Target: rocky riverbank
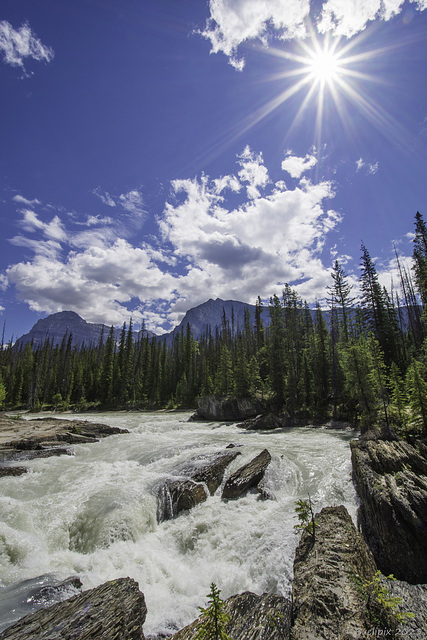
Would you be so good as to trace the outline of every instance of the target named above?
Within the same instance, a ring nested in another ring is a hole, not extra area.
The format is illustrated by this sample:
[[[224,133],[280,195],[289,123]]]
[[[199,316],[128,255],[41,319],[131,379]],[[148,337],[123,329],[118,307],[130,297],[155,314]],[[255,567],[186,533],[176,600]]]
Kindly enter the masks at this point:
[[[372,433],[367,433],[351,443],[353,476],[360,503],[358,518],[362,532],[372,551],[379,569],[385,574],[393,573],[395,577],[413,584],[427,583],[427,448],[422,441],[411,443],[398,439],[387,439]]]
[[[372,554],[343,506],[323,508],[316,516],[315,539],[308,531],[303,534],[295,555],[292,599],[272,594],[259,595],[249,592],[237,594],[226,600],[225,612],[230,618],[224,630],[234,640],[335,640],[339,638],[353,640],[379,636],[423,640],[427,635],[427,587],[398,583],[389,587],[403,600],[402,609],[415,612],[415,617],[399,628],[386,614],[379,620],[372,616],[372,607],[368,606],[368,595],[364,587],[374,576],[377,568]],[[131,578],[122,578],[107,583],[23,618],[0,634],[0,640],[62,640],[98,638],[105,640],[144,640],[143,625],[147,611],[143,594]],[[195,619],[190,625],[170,636],[168,640],[194,640],[199,621]]]
[[[38,457],[45,457],[63,455],[73,455],[71,445],[82,443],[95,443],[101,438],[116,434],[128,433],[127,430],[99,423],[95,423],[79,420],[71,420],[47,417],[26,420],[21,418],[11,418],[1,413],[0,418],[0,477],[11,475],[20,475],[27,472],[26,467],[19,463]]]

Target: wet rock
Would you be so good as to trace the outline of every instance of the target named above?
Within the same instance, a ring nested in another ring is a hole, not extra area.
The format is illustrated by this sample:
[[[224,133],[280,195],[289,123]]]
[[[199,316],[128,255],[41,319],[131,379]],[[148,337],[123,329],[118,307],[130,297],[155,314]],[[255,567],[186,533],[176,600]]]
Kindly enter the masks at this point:
[[[226,601],[224,611],[231,618],[225,628],[226,633],[234,640],[286,640],[290,639],[291,615],[291,602],[286,598],[271,594],[257,595],[249,591],[229,597]],[[192,640],[195,636],[199,622],[198,619],[172,636],[169,640]]]
[[[357,587],[357,580],[363,582],[372,578],[376,570],[374,559],[362,537],[356,529],[345,507],[325,507],[315,517],[316,523],[314,544],[310,534],[305,532],[296,551],[294,566],[293,597],[293,614],[294,624],[292,631],[292,640],[334,640],[341,638],[349,640],[362,638],[372,626],[367,617],[365,603]]]
[[[271,460],[271,456],[266,448],[262,452],[248,463],[240,468],[227,479],[222,494],[222,499],[236,499],[244,494],[250,489],[256,487],[264,477],[265,471]]]
[[[212,395],[199,398],[196,412],[192,417],[193,420],[231,421],[238,421],[245,420],[263,412],[263,408],[261,404],[258,400],[251,398],[238,398],[234,396],[220,396]]]
[[[384,580],[391,595],[401,599],[401,603],[397,608],[402,612],[414,614],[413,618],[405,618],[404,622],[398,626],[398,631],[402,638],[407,638],[411,640],[425,640],[427,637],[427,585],[413,585],[403,581],[395,580],[390,580],[385,578]]]
[[[28,469],[24,467],[18,466],[0,466],[0,477],[13,476],[19,476],[24,474],[28,472]]]
[[[138,585],[135,581],[129,578],[121,578],[103,584],[98,587],[24,617],[1,633],[0,640],[73,640],[77,638],[81,640],[88,640],[98,638],[104,640],[144,640],[142,628],[147,612],[144,596],[139,590]]]
[[[188,479],[184,480],[168,480],[163,484],[158,493],[157,516],[157,521],[160,522],[176,517],[181,512],[190,509],[206,500],[208,496],[204,484],[198,483]]]
[[[379,569],[386,575],[392,573],[397,578],[413,584],[427,582],[427,459],[416,450],[414,446],[402,440],[385,440],[365,436],[351,443],[353,473],[356,489],[360,499],[360,506],[358,516],[362,532],[372,551]]]

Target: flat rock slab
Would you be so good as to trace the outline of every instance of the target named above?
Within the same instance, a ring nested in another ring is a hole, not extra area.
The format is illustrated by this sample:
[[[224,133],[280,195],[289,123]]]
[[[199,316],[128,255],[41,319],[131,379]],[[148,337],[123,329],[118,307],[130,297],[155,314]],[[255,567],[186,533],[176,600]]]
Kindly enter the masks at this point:
[[[226,632],[232,640],[286,640],[290,639],[291,617],[291,601],[281,596],[270,594],[257,595],[251,592],[245,592],[230,597],[225,602],[224,612],[230,617],[229,621],[225,628]],[[201,619],[198,619],[172,636],[167,640],[193,640],[196,634]]]
[[[135,581],[129,578],[121,578],[103,584],[96,588],[82,593],[48,608],[40,610],[23,618],[8,628],[0,634],[0,640],[77,640],[92,640],[96,639],[109,640],[144,640],[142,626],[145,621],[147,611],[144,596],[139,590],[138,585]]]
[[[38,418],[30,420],[14,419],[0,414],[0,463],[28,459],[36,457],[46,457],[55,455],[72,454],[72,450],[63,445],[92,442],[97,442],[99,438],[121,433],[128,433],[128,430],[110,426],[99,423],[95,423],[79,420],[71,420],[56,418]],[[0,476],[12,474],[10,466],[0,466]]]
[[[265,471],[271,460],[271,455],[266,448],[262,452],[248,463],[240,468],[227,479],[222,494],[222,499],[236,499],[243,495],[250,489],[256,487],[264,477]]]

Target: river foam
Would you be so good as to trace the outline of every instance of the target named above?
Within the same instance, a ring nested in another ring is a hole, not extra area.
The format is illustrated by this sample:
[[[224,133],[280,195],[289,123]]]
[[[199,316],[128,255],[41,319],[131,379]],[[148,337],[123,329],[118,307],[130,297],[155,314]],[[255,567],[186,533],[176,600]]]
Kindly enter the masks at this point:
[[[352,484],[349,441],[357,433],[310,427],[260,432],[246,432],[235,425],[188,422],[188,413],[106,413],[82,415],[78,417],[129,429],[130,434],[110,436],[94,444],[75,445],[75,455],[28,461],[29,473],[23,476],[3,478],[0,482],[0,630],[38,606],[28,595],[39,582],[50,584],[78,574],[85,590],[117,577],[130,576],[137,581],[146,599],[149,614],[143,631],[148,634],[173,632],[198,616],[197,606],[204,606],[211,582],[216,582],[224,598],[241,591],[268,592],[288,595],[291,588],[293,558],[298,538],[294,533],[295,501],[310,494],[316,510],[328,505],[344,504],[354,519],[356,507],[356,495]],[[204,503],[170,521],[157,524],[155,487],[193,457],[224,450],[230,442],[240,446],[241,455],[227,469],[226,476],[266,448],[271,452],[272,460],[265,477],[265,486],[275,500],[259,500],[257,494],[250,493],[236,501],[222,502],[220,489]]]

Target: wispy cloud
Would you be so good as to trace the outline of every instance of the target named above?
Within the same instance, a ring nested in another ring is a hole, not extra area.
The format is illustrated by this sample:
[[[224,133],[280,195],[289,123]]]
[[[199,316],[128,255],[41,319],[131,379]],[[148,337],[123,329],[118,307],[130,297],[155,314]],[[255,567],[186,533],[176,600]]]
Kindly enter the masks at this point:
[[[103,192],[100,187],[97,187],[91,192],[95,195],[106,205],[111,207],[115,207],[116,206],[116,202],[114,198],[107,192]]]
[[[53,60],[54,52],[52,48],[43,44],[32,31],[28,23],[24,23],[19,29],[14,29],[12,25],[7,21],[4,20],[0,22],[0,50],[3,54],[3,58],[6,63],[13,66],[18,67],[25,71],[24,60],[29,59],[40,61],[49,62]]]
[[[139,219],[143,219],[147,213],[146,210],[142,194],[140,190],[136,188],[131,189],[126,192],[116,196],[106,191],[102,191],[100,187],[98,187],[91,192],[97,197],[106,205],[110,207],[120,207],[130,214],[134,217]]]
[[[22,196],[22,195],[17,194],[11,199],[16,203],[31,207],[36,205],[40,205],[41,203],[38,199],[34,199],[30,200]]]
[[[366,173],[370,175],[374,175],[378,171],[379,167],[379,162],[371,163],[364,160],[362,159],[364,158],[359,158],[356,162],[356,171],[358,172],[362,170]]]

